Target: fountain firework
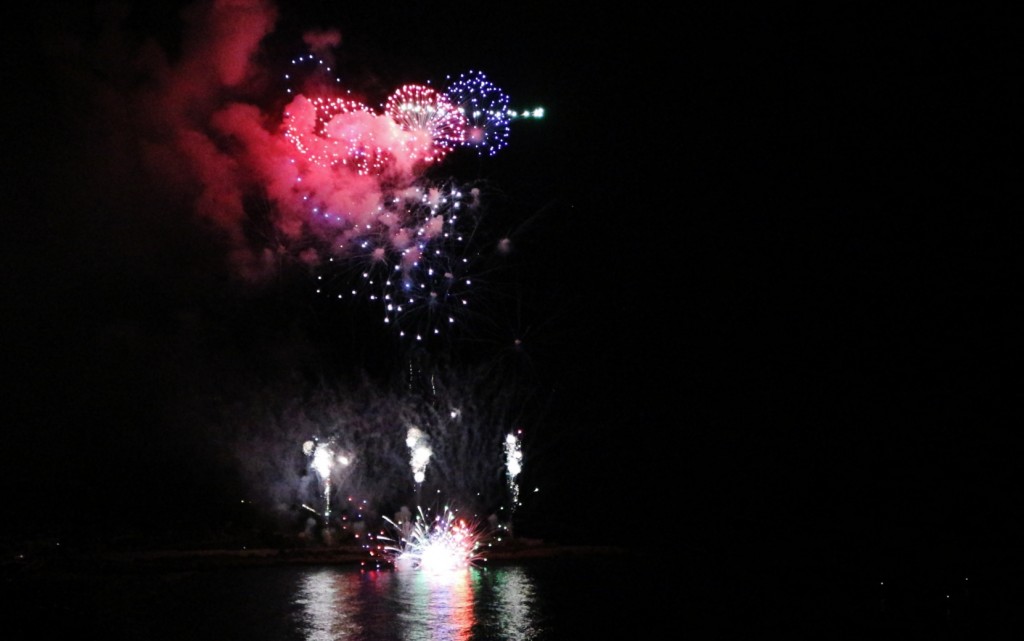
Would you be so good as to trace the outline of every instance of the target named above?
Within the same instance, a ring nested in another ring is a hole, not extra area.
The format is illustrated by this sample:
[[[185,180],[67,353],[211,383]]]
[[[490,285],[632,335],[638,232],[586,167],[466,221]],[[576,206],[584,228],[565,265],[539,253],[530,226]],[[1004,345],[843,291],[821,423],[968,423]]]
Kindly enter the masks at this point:
[[[521,430],[515,433],[509,433],[506,437],[504,445],[505,456],[506,476],[511,498],[511,511],[514,512],[519,503],[519,488],[516,478],[522,470],[523,455],[522,454],[519,436]]]
[[[311,461],[310,465],[320,478],[323,489],[322,493],[324,505],[322,517],[325,523],[329,523],[331,516],[331,494],[332,474],[335,464],[346,466],[350,463],[349,456],[335,452],[335,446],[331,441],[321,442],[316,438],[303,442],[303,452]],[[307,510],[308,506],[303,505]]]

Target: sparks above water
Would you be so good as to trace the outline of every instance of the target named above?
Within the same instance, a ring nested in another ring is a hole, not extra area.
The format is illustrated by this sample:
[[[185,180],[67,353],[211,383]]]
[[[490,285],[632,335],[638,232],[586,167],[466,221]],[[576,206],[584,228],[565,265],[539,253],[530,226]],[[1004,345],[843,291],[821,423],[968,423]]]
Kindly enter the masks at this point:
[[[418,508],[418,517],[411,523],[397,523],[390,519],[384,518],[400,535],[398,541],[383,536],[378,538],[388,543],[381,550],[393,564],[396,569],[414,569],[436,575],[449,573],[468,568],[484,560],[480,549],[483,541],[483,530],[462,518],[457,518],[454,511],[447,506],[429,523],[422,509]]]

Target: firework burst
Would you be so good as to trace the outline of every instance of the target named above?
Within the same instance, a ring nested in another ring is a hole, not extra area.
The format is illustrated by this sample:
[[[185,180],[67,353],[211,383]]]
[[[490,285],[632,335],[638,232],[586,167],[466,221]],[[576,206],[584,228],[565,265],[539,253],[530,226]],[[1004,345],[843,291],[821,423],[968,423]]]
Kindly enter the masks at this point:
[[[425,172],[457,147],[471,147],[481,154],[493,155],[507,144],[510,121],[518,115],[508,109],[509,97],[482,72],[470,71],[448,79],[446,90],[436,90],[427,84],[404,84],[374,109],[348,89],[321,55],[307,54],[294,58],[285,76],[286,98],[280,129],[290,151],[290,192],[285,200],[307,215],[296,223],[302,238],[301,260],[314,268],[318,295],[336,299],[365,298],[383,307],[382,322],[395,329],[400,338],[419,342],[449,334],[460,318],[478,314],[469,307],[485,248],[471,243],[480,223],[480,189],[475,186],[426,179]]]
[[[395,91],[388,99],[384,107],[385,114],[400,126],[404,132],[409,132],[410,136],[405,143],[406,152],[414,159],[426,163],[432,163],[440,160],[465,139],[466,119],[462,112],[452,104],[445,95],[426,85],[407,84]]]
[[[486,560],[482,552],[484,541],[484,531],[479,525],[456,516],[456,512],[447,506],[431,520],[427,518],[421,507],[412,523],[399,523],[384,517],[400,538],[378,537],[383,543],[379,551],[398,569],[407,568],[435,574],[445,574],[468,568]]]
[[[510,128],[510,118],[508,110],[509,96],[487,78],[482,72],[470,71],[450,80],[446,93],[449,99],[465,117],[466,122],[465,135],[461,144],[477,149],[479,154],[493,155],[506,146]]]

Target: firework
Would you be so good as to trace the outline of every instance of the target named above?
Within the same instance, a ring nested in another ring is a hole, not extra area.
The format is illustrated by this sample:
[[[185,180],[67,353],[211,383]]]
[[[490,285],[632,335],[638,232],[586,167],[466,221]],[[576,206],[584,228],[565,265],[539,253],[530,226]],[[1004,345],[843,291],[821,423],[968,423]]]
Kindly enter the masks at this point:
[[[477,312],[467,309],[483,250],[470,242],[479,224],[479,189],[450,180],[441,183],[427,182],[422,173],[460,145],[491,155],[507,145],[509,123],[515,113],[508,110],[509,97],[482,73],[474,70],[451,78],[444,92],[423,84],[406,84],[393,91],[377,113],[347,90],[323,58],[310,54],[295,58],[286,77],[287,99],[281,131],[293,150],[291,199],[309,213],[302,232],[312,232],[312,242],[305,243],[303,260],[318,266],[316,294],[335,299],[366,298],[383,307],[382,321],[395,329],[400,337],[419,342],[449,334],[460,318]]]
[[[451,80],[445,93],[451,102],[456,106],[466,119],[465,135],[462,144],[477,149],[478,153],[492,155],[507,145],[510,119],[508,111],[509,97],[481,72],[471,71]]]
[[[514,511],[519,501],[519,487],[516,479],[522,468],[523,457],[519,437],[520,432],[516,433],[510,433],[506,436],[504,446],[506,465],[506,476],[512,499],[512,510]]]
[[[335,464],[346,466],[350,463],[349,457],[343,454],[336,453],[334,444],[330,441],[323,442],[314,439],[303,442],[303,452],[311,461],[310,465],[320,478],[323,486],[323,494],[324,506],[323,517],[325,522],[329,522],[331,515],[331,505],[330,501],[331,493],[332,472]],[[312,509],[307,506],[302,506],[307,509]]]
[[[450,181],[426,186],[413,186],[389,199],[377,221],[339,231],[337,255],[327,257],[325,270],[318,276],[317,294],[329,299],[364,298],[382,306],[382,322],[395,329],[400,337],[419,342],[442,337],[471,312],[470,300],[478,277],[485,274],[478,271],[483,258],[482,249],[474,242],[480,220],[479,212],[480,190],[475,187],[461,187]],[[336,224],[325,220],[324,225]]]
[[[415,159],[427,163],[433,163],[441,159],[465,139],[466,118],[449,100],[445,95],[425,85],[407,84],[396,90],[388,99],[384,108],[385,114],[411,135],[405,142],[405,152]]]
[[[337,92],[341,85],[341,79],[333,75],[335,70],[321,57],[310,52],[291,59],[290,63],[292,68],[284,74],[285,92],[288,97],[292,97],[302,94],[319,94],[327,92]]]
[[[391,272],[383,282],[385,311],[384,323],[396,325],[400,336],[410,335],[419,341],[430,335],[438,335],[446,325],[452,325],[461,308],[468,305],[468,297],[473,281],[469,275],[472,261],[469,255],[469,242],[477,221],[472,214],[472,205],[463,208],[466,196],[457,186],[449,185],[413,190],[405,208],[411,223],[415,221],[397,260],[391,267]]]
[[[480,72],[463,73],[441,92],[417,83],[398,88],[384,104],[353,93],[319,53],[294,57],[284,75],[284,93],[267,100],[253,93],[263,87],[266,70],[257,66],[271,52],[260,50],[277,17],[268,3],[206,3],[195,21],[200,30],[179,40],[180,51],[150,58],[158,63],[141,93],[123,104],[146,104],[138,113],[140,130],[158,133],[145,140],[147,169],[175,177],[173,188],[200,219],[213,225],[232,268],[249,284],[288,285],[273,270],[299,265],[321,276],[351,258],[363,268],[345,294],[363,287],[381,308],[378,318],[417,340],[450,326],[476,286],[473,241],[475,195],[463,185],[428,183],[424,174],[460,145],[491,154],[507,145],[509,99]],[[377,508],[396,504],[395,494],[407,491],[410,465],[415,481],[486,514],[502,503],[505,492],[499,453],[514,412],[519,425],[522,404],[507,402],[511,385],[489,385],[482,374],[448,382],[430,372],[430,401],[360,389],[311,389],[305,377],[281,378],[282,388],[249,390],[245,378],[217,383],[238,386],[232,409],[209,419],[228,429],[211,431],[239,465],[245,481],[265,495],[266,509],[291,524],[297,509],[305,522],[314,513],[338,523],[344,511],[339,485],[372,515]],[[427,548],[432,534],[462,532],[455,525],[431,530],[423,524],[412,549]],[[359,352],[378,358],[377,348],[360,337]],[[340,445],[360,456],[349,463],[339,457]],[[309,44],[322,54],[337,38]],[[187,400],[205,410],[206,397]],[[338,352],[348,365],[357,353]],[[419,426],[410,439],[409,425]]]
[[[524,485],[514,512],[509,512],[509,480],[524,484],[522,471],[512,480],[509,475],[518,459],[508,438],[511,433],[525,453],[525,427],[540,422],[543,403],[520,370],[495,366],[490,360],[475,364],[440,361],[428,350],[412,350],[406,371],[384,383],[369,377],[348,381],[323,381],[313,385],[297,377],[262,386],[244,386],[231,391],[237,397],[216,427],[218,444],[237,463],[241,480],[262,498],[261,508],[286,531],[296,523],[296,509],[323,524],[325,514],[339,531],[360,521],[367,532],[377,531],[382,513],[392,517],[397,505],[417,506],[439,501],[461,508],[459,513],[486,520],[495,514],[508,524],[530,506]],[[417,471],[423,473],[422,481],[416,482]]]
[[[380,174],[394,161],[395,156],[386,142],[378,142],[379,118],[368,106],[355,100],[339,97],[330,98],[318,97],[310,99],[300,95],[293,100],[285,113],[285,136],[307,161],[321,168],[347,168],[359,175]]]
[[[432,451],[429,445],[429,438],[423,431],[415,427],[410,427],[407,432],[406,443],[410,451],[410,465],[412,469],[415,482],[419,484],[423,482],[425,477],[425,470],[432,454]]]
[[[383,536],[378,538],[385,542],[380,551],[398,568],[408,568],[435,574],[444,574],[468,568],[484,560],[481,550],[484,538],[482,528],[456,516],[455,511],[446,506],[432,521],[428,521],[422,509],[418,508],[418,516],[411,525],[384,518],[398,533],[408,532],[400,535],[398,540]]]

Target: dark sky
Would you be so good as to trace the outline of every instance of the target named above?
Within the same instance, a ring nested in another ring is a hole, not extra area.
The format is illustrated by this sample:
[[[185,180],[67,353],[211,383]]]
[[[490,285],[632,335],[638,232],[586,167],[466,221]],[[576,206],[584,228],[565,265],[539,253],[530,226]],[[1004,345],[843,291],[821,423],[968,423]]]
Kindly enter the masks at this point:
[[[260,55],[269,68],[288,60],[306,29],[340,29],[339,65],[368,92],[478,68],[523,106],[545,106],[544,121],[515,123],[508,148],[494,158],[453,160],[451,172],[490,181],[499,194],[481,226],[517,239],[516,258],[487,284],[491,305],[460,337],[428,358],[496,362],[515,370],[532,403],[524,445],[530,477],[542,490],[522,516],[532,533],[566,541],[651,540],[708,548],[726,541],[743,555],[843,547],[852,559],[875,559],[912,545],[953,565],[975,563],[1008,542],[1019,450],[1007,400],[1018,336],[1011,330],[1008,238],[1000,232],[1010,167],[993,160],[1007,148],[997,123],[1013,68],[998,39],[999,16],[839,8],[815,12],[688,8],[673,16],[619,10],[545,11],[459,3],[384,11],[371,4],[304,2],[284,5]],[[172,59],[184,44],[175,3],[130,8],[114,35],[83,7],[43,2],[22,19],[5,21],[13,54],[4,58],[4,342],[5,360],[4,526],[11,536],[158,529],[168,522],[217,519],[239,488],[230,468],[214,453],[212,425],[224,420],[239,389],[267,398],[289,381],[335,381],[361,366],[386,377],[407,367],[410,351],[360,311],[312,298],[308,276],[286,266],[260,286],[232,279],[222,239],[119,161],[133,142],[121,99],[157,81],[110,59],[117,50],[141,52],[147,35]]]

